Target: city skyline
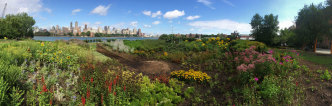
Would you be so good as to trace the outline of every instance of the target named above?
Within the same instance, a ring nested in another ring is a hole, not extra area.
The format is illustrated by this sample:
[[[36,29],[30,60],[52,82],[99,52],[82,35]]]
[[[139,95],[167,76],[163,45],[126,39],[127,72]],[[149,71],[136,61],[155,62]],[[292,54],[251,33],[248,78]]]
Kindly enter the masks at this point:
[[[91,35],[88,36],[95,36],[93,35],[97,33],[108,34],[115,34],[130,35],[134,35],[141,36],[142,37],[146,35],[145,33],[141,32],[141,29],[139,28],[131,28],[133,29],[127,28],[123,28],[125,29],[108,26],[99,26],[96,28],[90,27],[86,24],[82,25],[84,26],[79,26],[79,22],[77,21],[75,21],[75,26],[73,26],[73,21],[72,23],[71,21],[69,26],[63,26],[55,25],[48,29],[46,28],[40,28],[36,26],[34,28],[34,32],[46,32],[44,31],[50,32],[52,36],[60,36],[67,35],[70,33],[71,33],[75,36],[82,36],[81,33],[85,33],[89,32]],[[150,33],[148,36],[152,36]]]
[[[56,25],[69,27],[68,22],[80,21],[79,22],[78,26],[84,27],[85,23],[93,28],[98,28],[98,26],[106,26],[115,27],[123,29],[128,28],[140,28],[147,33],[158,34],[164,34],[179,33],[183,34],[190,33],[216,34],[221,33],[229,34],[235,30],[241,33],[249,34],[251,29],[250,22],[252,17],[256,12],[263,15],[273,13],[279,17],[279,28],[285,28],[291,26],[298,12],[304,5],[308,5],[312,3],[316,4],[325,1],[323,0],[275,0],[271,1],[249,0],[239,0],[235,1],[227,0],[160,0],[156,1],[146,0],[111,0],[100,0],[96,1],[88,0],[25,0],[0,0],[0,6],[2,6],[6,3],[8,4],[6,14],[10,14],[22,12],[26,12],[31,15],[36,19],[36,26],[49,29]]]

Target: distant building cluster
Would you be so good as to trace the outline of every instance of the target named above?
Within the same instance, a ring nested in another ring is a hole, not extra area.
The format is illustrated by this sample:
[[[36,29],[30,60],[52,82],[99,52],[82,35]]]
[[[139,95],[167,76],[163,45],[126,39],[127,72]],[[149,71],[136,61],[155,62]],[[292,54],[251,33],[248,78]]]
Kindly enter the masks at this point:
[[[72,22],[70,23],[70,27],[62,27],[62,29],[59,25],[53,26],[49,30],[49,31],[47,29],[35,28],[34,30],[35,34],[37,32],[43,31],[47,31],[49,32],[54,36],[65,35],[72,34],[75,36],[82,36],[82,34],[83,32],[87,34],[89,32],[90,32],[88,36],[89,36],[93,37],[95,33],[110,34],[116,34],[133,35],[137,35],[140,37],[144,37],[145,35],[146,34],[141,32],[143,31],[139,28],[138,31],[136,28],[130,29],[129,28],[123,29],[112,27],[112,28],[109,26],[104,26],[103,28],[99,26],[97,29],[93,29],[92,27],[88,27],[88,26],[89,25],[85,24],[82,30],[81,26],[78,26],[78,22],[76,21],[74,27]]]

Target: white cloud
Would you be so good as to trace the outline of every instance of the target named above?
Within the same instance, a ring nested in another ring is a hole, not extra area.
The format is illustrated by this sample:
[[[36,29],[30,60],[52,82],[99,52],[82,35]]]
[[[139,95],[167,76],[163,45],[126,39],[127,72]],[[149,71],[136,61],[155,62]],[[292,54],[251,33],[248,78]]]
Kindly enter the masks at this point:
[[[93,14],[97,14],[102,16],[106,16],[109,8],[110,8],[111,5],[106,6],[100,5],[98,6],[90,12]]]
[[[157,17],[160,18],[157,16],[161,16],[162,14],[162,12],[161,11],[157,11],[154,13],[150,11],[145,10],[141,12],[143,13],[143,14],[147,16],[151,16],[153,18]]]
[[[190,20],[194,20],[199,18],[201,17],[197,15],[195,16],[189,16],[185,19]]]
[[[151,28],[153,26],[149,25],[144,25],[144,28]]]
[[[147,11],[145,10],[142,12],[144,15],[151,16],[151,11]]]
[[[289,20],[285,20],[287,21],[281,21],[279,24],[279,29],[289,28],[290,26],[294,25],[294,22]]]
[[[76,9],[72,10],[72,15],[77,15],[75,14],[81,11],[81,9],[80,9]]]
[[[45,11],[49,13],[52,13],[52,10],[48,8],[45,8]]]
[[[171,20],[167,21],[170,23],[173,23],[173,21]]]
[[[134,21],[130,23],[130,26],[135,27],[137,27],[138,21]]]
[[[102,22],[98,21],[93,24],[97,25],[100,25],[101,23]]]
[[[5,4],[6,3],[7,3],[7,5],[6,9],[5,14],[16,14],[22,12],[26,12],[30,14],[32,14],[42,12],[46,12],[51,13],[52,11],[51,9],[44,7],[43,6],[42,0],[6,0],[6,2],[2,1],[4,0],[1,0],[0,5],[0,12],[2,13],[3,8]]]
[[[184,11],[174,10],[173,11],[169,11],[164,14],[164,18],[171,19],[177,18],[185,15],[185,12]]]
[[[210,0],[197,0],[197,2],[201,3],[208,7],[212,9],[216,9],[212,6],[211,7],[212,3]]]
[[[236,30],[240,32],[241,33],[250,33],[251,29],[251,25],[247,23],[241,23],[230,20],[225,19],[223,20],[204,21],[197,21],[189,23],[189,25],[202,30],[222,30],[231,32]]]
[[[231,2],[227,0],[221,0],[228,5],[233,6],[231,7],[235,7],[235,5]]]
[[[155,21],[151,24],[157,25],[160,24],[160,21]]]
[[[162,12],[160,11],[156,11],[158,12],[152,13],[152,17],[154,18],[155,17],[163,15],[162,14]]]

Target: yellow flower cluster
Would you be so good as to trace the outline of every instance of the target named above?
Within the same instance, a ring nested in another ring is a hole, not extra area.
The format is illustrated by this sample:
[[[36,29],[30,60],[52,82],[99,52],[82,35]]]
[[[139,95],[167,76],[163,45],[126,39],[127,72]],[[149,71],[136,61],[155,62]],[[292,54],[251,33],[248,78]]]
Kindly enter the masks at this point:
[[[198,42],[199,42],[203,41],[200,39],[195,40]]]
[[[210,76],[203,72],[199,71],[195,71],[192,69],[191,69],[187,71],[181,70],[171,72],[171,76],[177,78],[181,80],[190,81],[205,82],[209,81],[211,78]]]
[[[9,38],[5,37],[4,36],[4,40],[7,40]]]

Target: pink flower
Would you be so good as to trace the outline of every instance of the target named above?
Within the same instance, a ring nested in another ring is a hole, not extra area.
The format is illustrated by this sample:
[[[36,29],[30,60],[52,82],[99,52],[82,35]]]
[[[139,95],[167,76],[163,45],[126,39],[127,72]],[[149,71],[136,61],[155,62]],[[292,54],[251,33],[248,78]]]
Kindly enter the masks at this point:
[[[278,64],[283,65],[283,63],[281,62]]]
[[[259,79],[256,77],[253,79],[257,82]]]
[[[241,64],[241,65],[237,67],[237,70],[246,72],[247,70],[247,66],[245,64]]]
[[[269,50],[269,53],[272,54],[273,54],[273,50]]]
[[[254,69],[255,67],[255,65],[253,64],[249,64],[248,67],[250,69]]]
[[[243,58],[245,63],[249,63],[250,61],[250,59],[246,57]]]
[[[239,61],[238,57],[236,57],[234,58],[235,62],[238,62]]]

